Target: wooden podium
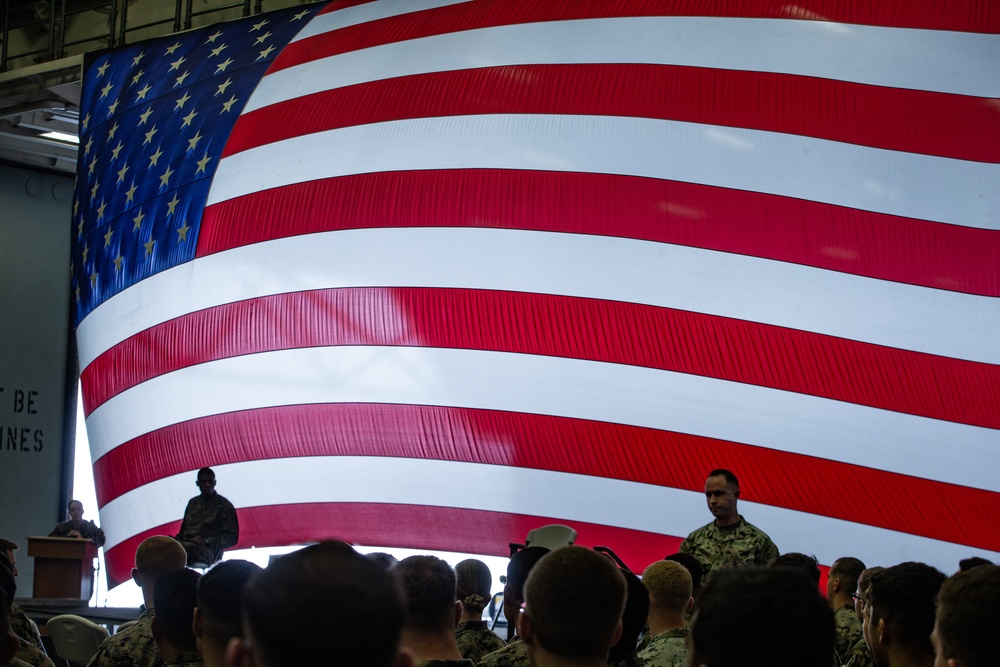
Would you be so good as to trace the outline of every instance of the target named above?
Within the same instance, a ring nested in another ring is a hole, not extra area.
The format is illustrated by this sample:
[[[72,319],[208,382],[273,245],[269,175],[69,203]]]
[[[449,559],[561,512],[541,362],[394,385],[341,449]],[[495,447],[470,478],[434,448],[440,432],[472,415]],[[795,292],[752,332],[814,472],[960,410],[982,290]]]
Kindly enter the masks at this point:
[[[33,598],[62,598],[77,599],[89,601],[92,595],[94,575],[93,559],[97,556],[97,547],[92,541],[78,538],[44,537],[28,537],[28,555],[34,558]]]

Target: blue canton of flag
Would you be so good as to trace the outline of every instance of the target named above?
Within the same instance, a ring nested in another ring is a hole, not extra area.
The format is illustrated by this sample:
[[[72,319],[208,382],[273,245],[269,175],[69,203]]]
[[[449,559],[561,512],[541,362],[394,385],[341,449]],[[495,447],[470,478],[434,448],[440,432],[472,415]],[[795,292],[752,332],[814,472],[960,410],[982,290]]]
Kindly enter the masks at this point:
[[[95,307],[136,282],[190,259],[195,255],[201,216],[213,175],[230,132],[249,96],[273,60],[319,7],[312,7],[265,14],[133,45],[87,57],[81,103],[81,139],[73,213],[75,233],[71,282],[76,296],[75,324],[79,324]]]

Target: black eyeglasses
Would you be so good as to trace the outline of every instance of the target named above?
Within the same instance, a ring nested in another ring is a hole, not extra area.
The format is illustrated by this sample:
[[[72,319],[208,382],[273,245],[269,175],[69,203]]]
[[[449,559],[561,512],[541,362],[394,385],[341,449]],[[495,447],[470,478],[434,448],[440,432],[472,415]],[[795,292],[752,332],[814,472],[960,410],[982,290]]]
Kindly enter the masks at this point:
[[[852,594],[851,596],[856,605],[859,601],[862,605],[866,604],[866,600],[861,596],[856,594]]]

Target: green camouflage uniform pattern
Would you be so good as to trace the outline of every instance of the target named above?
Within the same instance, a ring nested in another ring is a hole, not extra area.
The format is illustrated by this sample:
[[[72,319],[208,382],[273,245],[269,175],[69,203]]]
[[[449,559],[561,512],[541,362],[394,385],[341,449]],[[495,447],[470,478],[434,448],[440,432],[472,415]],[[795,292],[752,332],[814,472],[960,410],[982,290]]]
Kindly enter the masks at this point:
[[[456,630],[456,641],[459,649],[464,658],[477,662],[486,654],[503,648],[507,645],[498,635],[489,629],[485,621],[464,621],[459,624]]]
[[[27,642],[39,649],[43,648],[41,637],[36,627],[29,619],[25,612],[16,603],[12,604],[11,623],[11,631],[21,639],[22,643]]]
[[[484,655],[477,663],[478,667],[530,667],[530,662],[527,655],[526,646],[519,637],[515,637],[511,642],[501,649]]]
[[[687,627],[667,631],[653,637],[646,648],[639,652],[639,656],[644,659],[647,667],[685,667],[687,663],[688,651],[687,641],[690,631]]]
[[[72,520],[57,524],[48,537],[70,537],[70,532],[75,530],[81,534],[84,539],[91,540],[98,546],[104,546],[106,538],[103,530],[92,521],[86,521],[81,519],[78,523]]]
[[[9,667],[30,667],[29,663],[27,663],[20,659],[16,657],[9,662]]]
[[[21,641],[19,649],[15,657],[20,660],[34,667],[55,667],[54,662],[40,649],[25,641]]]
[[[153,609],[146,609],[134,624],[104,640],[95,655],[88,664],[88,667],[163,667],[164,663],[151,631]]]
[[[713,522],[691,533],[681,544],[680,551],[693,556],[703,565],[705,579],[713,571],[721,568],[754,565],[770,565],[779,555],[778,549],[767,535],[740,516],[740,523],[733,528],[721,529]]]
[[[617,660],[609,660],[607,664],[608,667],[645,667],[646,663],[645,660],[636,653],[632,653]]]
[[[188,564],[198,562],[208,564],[214,563],[221,555],[222,551],[233,546],[238,542],[239,530],[237,515],[234,506],[225,498],[216,493],[206,498],[200,495],[193,498],[187,503],[182,524],[176,539],[183,544],[189,555]],[[200,535],[205,541],[204,545],[194,544],[190,539]]]
[[[835,649],[841,664],[846,664],[853,648],[860,640],[863,644],[863,635],[861,625],[857,618],[854,606],[848,603],[835,610],[834,615],[836,636]]]
[[[843,663],[846,667],[877,667],[873,655],[866,644],[863,638],[851,648],[846,659]]]
[[[164,663],[166,667],[203,667],[203,661],[201,655],[195,651],[190,653],[183,653]]]
[[[432,659],[428,660],[418,660],[416,663],[416,667],[475,667],[475,663],[471,660],[467,659],[458,660],[438,659]]]

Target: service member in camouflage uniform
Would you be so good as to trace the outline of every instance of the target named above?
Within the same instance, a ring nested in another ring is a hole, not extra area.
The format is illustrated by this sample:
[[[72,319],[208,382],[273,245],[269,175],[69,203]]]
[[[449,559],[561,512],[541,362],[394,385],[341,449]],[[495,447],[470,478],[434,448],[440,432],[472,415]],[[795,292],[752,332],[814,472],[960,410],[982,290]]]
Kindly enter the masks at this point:
[[[504,589],[503,610],[509,626],[515,628],[521,605],[524,601],[524,584],[530,572],[542,557],[550,552],[545,547],[527,547],[514,554],[509,561],[507,569],[507,579]],[[515,636],[505,647],[484,655],[478,662],[478,667],[530,667],[527,649],[519,637]]]
[[[11,617],[10,612],[12,595],[8,595],[7,586],[13,582],[13,574],[9,575],[9,581],[7,581],[8,572],[0,573],[0,578],[5,579],[0,585],[0,666],[9,667],[27,667],[26,663],[17,658],[16,654],[20,641],[11,631]]]
[[[241,613],[244,589],[251,577],[262,570],[259,566],[246,560],[230,559],[216,565],[207,571],[198,583],[197,598],[198,605],[195,610],[193,628],[197,641],[198,650],[206,667],[225,667],[225,654],[231,639],[235,637],[243,638]]]
[[[17,660],[34,667],[54,667],[53,661],[45,654],[39,633],[36,627],[28,618],[24,611],[15,603],[11,602],[9,609],[11,617],[10,632],[18,638],[18,646],[16,654]],[[19,548],[17,544],[8,540],[0,538],[0,569],[2,573],[3,582],[1,586],[4,590],[12,602],[16,594],[16,580],[17,572],[15,551]]]
[[[48,537],[66,537],[91,540],[98,546],[103,546],[106,540],[104,532],[92,521],[83,520],[84,509],[81,500],[70,500],[67,506],[68,521],[57,524]]]
[[[461,614],[461,603],[456,600],[456,575],[447,563],[439,558],[427,555],[410,556],[393,567],[399,577],[405,593],[406,603],[406,614],[400,644],[414,653],[420,667],[474,667],[474,662],[463,657],[456,642],[455,629]]]
[[[738,480],[732,472],[722,469],[712,470],[706,482],[706,493],[708,508],[715,517],[713,522],[691,533],[681,544],[680,551],[694,556],[702,564],[706,581],[713,571],[723,568],[751,565],[770,565],[779,555],[778,549],[766,534],[745,520],[737,511],[737,503],[740,493]]]
[[[935,665],[943,665],[969,667],[995,667],[1000,661],[1000,649],[997,642],[996,632],[1000,624],[1000,566],[986,563],[956,573],[943,584],[937,597],[935,626],[931,638],[936,654]]]
[[[221,559],[224,550],[233,546],[238,542],[239,534],[238,520],[235,508],[228,500],[217,493],[215,473],[209,468],[203,468],[198,471],[196,484],[200,490],[200,495],[193,498],[187,503],[182,524],[176,539],[181,543],[188,554],[188,564],[192,566],[207,567]]]
[[[859,559],[852,557],[842,557],[833,562],[827,580],[827,600],[834,613],[836,635],[836,651],[841,664],[846,665],[850,654],[858,641],[863,641],[860,619],[855,608],[854,595],[858,587],[858,581],[866,565]]]
[[[517,621],[518,630],[527,649],[532,667],[605,667],[610,650],[618,638],[626,599],[627,584],[621,572],[607,556],[583,547],[569,546],[554,550],[540,560],[530,573],[524,587],[525,602]]]
[[[106,639],[90,662],[88,667],[163,667],[164,661],[155,641],[151,626],[154,613],[154,588],[159,577],[185,567],[187,555],[179,542],[167,536],[153,536],[143,541],[137,549],[132,577],[142,590],[145,607],[137,622]]]
[[[476,662],[484,655],[504,647],[505,643],[499,636],[488,628],[486,622],[481,619],[487,600],[491,598],[492,575],[487,565],[478,559],[465,559],[455,566],[456,582],[456,596],[463,606],[462,616],[455,633],[457,645],[463,657]]]
[[[155,641],[166,666],[185,667],[203,667],[203,662],[196,648],[196,638],[193,631],[194,610],[197,604],[197,586],[202,574],[190,569],[184,568],[164,574],[157,579],[154,589],[154,617],[152,621],[152,629]]]
[[[648,622],[651,638],[649,644],[639,653],[649,667],[684,667],[687,663],[687,639],[690,631],[686,626],[685,614],[693,607],[692,586],[692,576],[684,566],[675,561],[661,560],[650,565],[643,574],[643,582],[649,591],[650,607]]]

